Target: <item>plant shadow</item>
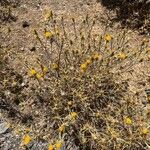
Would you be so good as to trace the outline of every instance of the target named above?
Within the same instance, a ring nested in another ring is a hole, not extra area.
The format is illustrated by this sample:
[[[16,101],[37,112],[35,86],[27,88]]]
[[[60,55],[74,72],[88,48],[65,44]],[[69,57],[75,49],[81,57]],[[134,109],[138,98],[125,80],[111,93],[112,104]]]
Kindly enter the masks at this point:
[[[103,6],[109,10],[114,10],[116,13],[116,18],[111,21],[119,21],[123,27],[126,27],[140,31],[140,34],[144,34],[149,35],[150,33],[150,1],[148,0],[113,0],[97,0],[98,3],[99,1],[102,5]]]

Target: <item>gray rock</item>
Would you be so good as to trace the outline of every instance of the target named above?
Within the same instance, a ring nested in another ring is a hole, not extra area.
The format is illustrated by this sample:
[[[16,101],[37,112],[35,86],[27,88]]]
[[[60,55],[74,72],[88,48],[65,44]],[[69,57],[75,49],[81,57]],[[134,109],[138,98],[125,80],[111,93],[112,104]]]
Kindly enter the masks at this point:
[[[4,133],[8,132],[9,128],[8,124],[4,122],[1,123],[0,121],[0,134],[4,134]]]
[[[29,145],[29,149],[32,150],[47,150],[48,148],[48,144],[46,142],[38,141],[34,141],[30,147]]]

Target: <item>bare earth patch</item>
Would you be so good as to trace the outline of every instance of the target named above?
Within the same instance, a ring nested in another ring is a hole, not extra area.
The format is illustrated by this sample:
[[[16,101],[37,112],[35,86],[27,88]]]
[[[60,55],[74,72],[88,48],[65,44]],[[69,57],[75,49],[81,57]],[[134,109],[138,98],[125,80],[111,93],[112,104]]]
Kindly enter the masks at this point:
[[[124,28],[123,29],[120,22],[113,22],[112,19],[116,16],[115,11],[107,10],[98,0],[38,0],[18,1],[18,3],[12,0],[8,0],[5,6],[3,0],[0,4],[0,60],[0,149],[5,150],[21,150],[25,149],[38,150],[46,150],[61,149],[61,150],[116,149],[136,150],[147,149],[150,147],[150,127],[149,125],[150,117],[150,43],[148,35],[140,35],[138,31]],[[50,17],[50,21],[46,20]]]

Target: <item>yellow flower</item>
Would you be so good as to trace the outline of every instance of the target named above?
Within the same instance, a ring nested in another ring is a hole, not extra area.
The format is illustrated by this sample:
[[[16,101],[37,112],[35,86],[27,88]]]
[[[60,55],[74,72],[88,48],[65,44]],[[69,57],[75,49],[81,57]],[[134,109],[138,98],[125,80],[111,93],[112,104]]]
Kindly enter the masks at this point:
[[[52,144],[50,144],[48,148],[48,150],[54,150],[54,148]]]
[[[45,14],[44,18],[45,16],[45,20],[51,21],[50,20],[53,16],[53,12],[51,11],[46,11]]]
[[[45,36],[48,40],[49,39],[53,36],[52,32],[48,31],[45,32]]]
[[[71,118],[74,119],[76,119],[78,115],[77,114],[76,112],[72,112],[71,114]]]
[[[141,133],[144,135],[148,134],[149,132],[148,128],[144,127],[143,129],[142,127]]]
[[[96,52],[93,56],[93,59],[96,60],[100,59],[101,57],[101,55],[97,53]]]
[[[73,105],[73,103],[74,102],[70,101],[68,103],[69,106]]]
[[[43,67],[43,72],[44,74],[48,72],[48,68],[47,67]]]
[[[59,132],[64,132],[65,130],[65,124],[63,124],[59,127],[58,131],[59,129]]]
[[[95,117],[98,117],[96,118],[100,117],[100,113],[98,111],[96,114],[95,112]]]
[[[108,34],[106,34],[105,37],[106,42],[110,42],[112,40],[112,36]]]
[[[41,74],[37,73],[36,76],[36,77],[39,81],[43,76],[43,74]]]
[[[88,64],[84,63],[83,64],[82,63],[80,67],[82,71],[86,71],[87,67],[87,65]]]
[[[62,141],[57,141],[56,144],[56,149],[59,150],[61,149],[63,144]]]
[[[92,60],[91,59],[87,59],[86,62],[87,66],[88,65],[92,63]]]
[[[114,138],[117,138],[119,135],[120,134],[113,130],[109,131],[111,132],[111,136]]]
[[[124,60],[127,56],[125,53],[119,53],[117,56],[118,59]]]
[[[91,135],[94,140],[97,140],[98,139],[97,135],[92,133]]]
[[[59,68],[58,64],[54,63],[51,65],[52,69],[58,70],[57,69]]]
[[[8,81],[9,80],[4,79],[3,82],[3,86],[5,87],[7,85]]]
[[[16,86],[17,84],[17,82],[16,81],[12,81],[12,86]]]
[[[27,134],[28,135],[25,135],[23,139],[23,143],[24,145],[28,145],[30,142],[31,141],[31,137]]]
[[[124,123],[128,125],[132,125],[132,121],[131,118],[127,117],[124,119]]]
[[[31,69],[29,72],[31,76],[33,76],[37,74],[36,70],[35,69]]]

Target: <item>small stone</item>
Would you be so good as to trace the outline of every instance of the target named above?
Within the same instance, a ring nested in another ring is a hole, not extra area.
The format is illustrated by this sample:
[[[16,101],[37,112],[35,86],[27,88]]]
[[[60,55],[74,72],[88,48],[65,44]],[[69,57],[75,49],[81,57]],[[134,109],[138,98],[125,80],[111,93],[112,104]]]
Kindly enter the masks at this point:
[[[22,26],[24,28],[31,26],[30,25],[27,21],[23,21]]]
[[[36,50],[36,49],[37,48],[33,47],[29,50],[32,52]]]
[[[4,123],[0,123],[0,134],[2,134],[6,133],[9,129],[9,128],[8,124],[3,122]]]

